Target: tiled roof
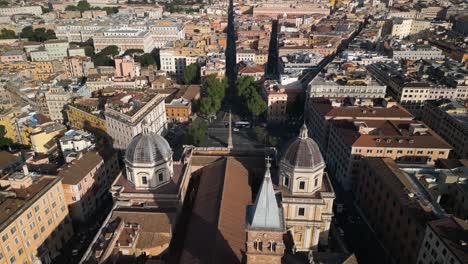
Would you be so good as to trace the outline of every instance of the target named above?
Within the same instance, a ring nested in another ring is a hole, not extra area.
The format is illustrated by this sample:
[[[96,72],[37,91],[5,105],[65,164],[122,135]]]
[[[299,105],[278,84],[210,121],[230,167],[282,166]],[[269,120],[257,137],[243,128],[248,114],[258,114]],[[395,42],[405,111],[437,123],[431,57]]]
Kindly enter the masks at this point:
[[[248,171],[239,161],[232,157],[226,157],[218,160],[201,169],[200,181],[189,222],[184,245],[184,249],[179,263],[189,264],[190,263],[241,263],[242,257],[242,252],[245,246],[245,229],[246,210],[247,206],[251,201],[251,194],[248,177]]]

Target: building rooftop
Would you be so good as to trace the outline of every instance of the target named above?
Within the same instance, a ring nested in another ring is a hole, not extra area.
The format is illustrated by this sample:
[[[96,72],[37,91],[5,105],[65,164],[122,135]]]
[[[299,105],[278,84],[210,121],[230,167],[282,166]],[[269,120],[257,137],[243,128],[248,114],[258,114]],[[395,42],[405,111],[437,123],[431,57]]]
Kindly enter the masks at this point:
[[[436,220],[429,222],[429,226],[434,233],[442,240],[445,245],[455,256],[460,262],[460,263],[464,263],[468,262],[468,223],[460,219],[453,217],[448,217],[442,219]]]
[[[103,161],[102,157],[96,152],[86,152],[79,158],[74,160],[69,164],[65,165],[59,170],[58,176],[63,177],[62,184],[75,185],[82,181],[83,178],[87,175],[94,169]]]
[[[14,219],[11,217],[17,214],[21,211],[26,210],[33,202],[41,197],[48,190],[56,183],[62,179],[60,177],[50,176],[40,176],[34,178],[32,184],[25,188],[20,189],[6,188],[4,186],[0,192],[0,211],[2,212],[0,215],[0,230],[2,230],[10,224]],[[7,177],[8,178],[10,176],[5,176],[2,181]],[[24,177],[25,177],[23,173],[19,173]]]
[[[413,216],[419,223],[425,226],[427,222],[445,215],[438,204],[432,200],[432,197],[423,186],[419,184],[418,180],[403,172],[397,164],[391,158],[364,158],[366,163],[370,170],[374,172],[377,177],[385,184],[393,197],[399,201],[399,204],[404,205],[409,214]]]
[[[332,119],[336,117],[344,117],[364,119],[393,118],[413,120],[413,115],[403,107],[393,102],[382,99],[365,99],[343,98],[309,98],[308,103],[309,107],[313,109],[326,119]]]
[[[357,119],[355,120],[332,120],[331,123],[336,129],[338,134],[347,145],[355,147],[379,147],[394,148],[447,149],[453,148],[442,138],[420,121],[410,120],[373,120]]]
[[[205,263],[209,262],[220,263],[237,263],[241,262],[245,246],[245,227],[246,211],[247,205],[251,203],[252,196],[249,184],[249,173],[244,164],[232,157],[226,157],[218,160],[202,168],[200,175],[200,182],[197,194],[195,198],[191,216],[190,217],[185,238],[184,247],[179,263]],[[199,242],[203,236],[203,243]]]

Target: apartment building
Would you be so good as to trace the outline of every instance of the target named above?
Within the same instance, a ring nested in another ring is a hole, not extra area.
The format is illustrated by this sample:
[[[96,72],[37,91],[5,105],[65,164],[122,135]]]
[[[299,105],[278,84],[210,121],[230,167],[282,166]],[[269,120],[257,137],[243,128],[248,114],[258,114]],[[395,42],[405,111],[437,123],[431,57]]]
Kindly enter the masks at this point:
[[[395,120],[404,120],[409,121],[414,119],[413,115],[390,98],[382,99],[338,98],[309,98],[306,104],[305,115],[305,119],[312,137],[321,148],[322,153],[326,154],[330,130],[330,122],[334,120]]]
[[[63,113],[64,107],[68,104],[72,97],[72,92],[66,90],[62,87],[59,86],[55,87],[51,87],[45,94],[47,104],[49,111],[49,115],[52,121],[62,123],[64,119]]]
[[[25,52],[21,50],[10,50],[3,52],[0,56],[0,62],[12,62],[23,61],[27,61],[27,58]]]
[[[94,44],[95,52],[99,52],[103,49],[109,46],[114,45],[119,47],[121,53],[125,52],[128,49],[142,49],[145,53],[149,53],[155,48],[152,36],[150,32],[145,30],[129,29],[110,29],[104,30],[104,29],[98,31],[94,33],[92,38]]]
[[[120,96],[121,100],[113,100],[105,105],[105,118],[107,126],[107,132],[113,140],[114,148],[124,151],[133,138],[144,130],[160,134],[164,133],[167,125],[167,120],[164,100],[165,96],[161,94],[145,92],[147,93],[134,94],[132,95],[123,94]],[[126,106],[130,103],[131,107]]]
[[[63,60],[66,72],[68,78],[79,78],[86,77],[88,73],[88,69],[94,68],[94,64],[91,59],[90,57],[74,56],[70,57],[65,57],[64,60]]]
[[[446,99],[440,99],[442,100],[427,101],[422,111],[422,121],[453,146],[452,156],[456,158],[464,158],[468,157],[468,109],[466,103],[466,101],[453,99],[450,100]]]
[[[367,98],[384,98],[386,93],[386,85],[381,85],[366,71],[365,67],[354,62],[335,61],[331,63],[308,84],[308,97],[344,97]]]
[[[0,220],[0,236],[2,240],[0,244],[0,262],[5,263],[51,263],[52,258],[56,256],[64,245],[73,235],[73,230],[69,219],[68,212],[60,177],[43,175],[41,176],[31,176],[25,168],[24,172],[18,172],[4,176],[0,180],[0,184],[2,188],[0,195],[1,199],[0,206],[2,213]]]
[[[439,203],[447,213],[459,218],[464,219],[468,219],[468,183],[466,180],[468,176],[468,160],[461,160],[450,159],[446,160],[438,160],[435,167],[405,166],[402,170],[406,173],[418,179],[421,183]]]
[[[21,142],[19,132],[16,125],[17,118],[22,114],[21,110],[17,107],[12,107],[10,108],[4,108],[0,109],[0,125],[4,127],[4,137],[10,139],[14,142]]]
[[[166,106],[165,104],[167,118],[168,122],[182,122],[180,123],[188,122],[192,115],[192,106],[191,102],[182,97],[180,98],[174,98],[169,101],[169,103],[166,99]]]
[[[290,1],[286,1],[284,2],[277,2],[269,3],[265,2],[258,5],[254,7],[253,12],[253,16],[269,16],[272,18],[276,18],[279,16],[287,15],[288,16],[296,16],[316,14],[324,15],[326,16],[330,14],[330,9],[328,5],[323,5],[314,3],[310,3]]]
[[[184,25],[170,21],[159,20],[152,22],[148,25],[148,29],[151,33],[154,43],[155,48],[161,48],[165,46],[168,42],[173,41],[182,40],[185,38],[185,34]]]
[[[38,16],[42,15],[42,7],[39,5],[33,5],[29,6],[16,6],[4,7],[0,8],[0,16],[10,16],[18,14],[32,14]]]
[[[416,34],[431,27],[431,21],[429,20],[415,19],[409,19],[395,18],[394,20],[393,18],[393,23],[391,33],[392,36],[402,39],[408,36]]]
[[[81,130],[70,129],[61,137],[59,139],[60,148],[64,157],[66,162],[68,163],[72,160],[76,158],[76,154],[82,152],[87,151],[95,147],[96,139],[94,135],[85,131]]]
[[[460,264],[468,262],[468,246],[466,242],[466,234],[468,231],[468,226],[466,222],[461,219],[453,217],[449,217],[441,219],[435,220],[428,223],[425,232],[424,240],[422,242],[421,251],[420,249],[417,264],[430,263],[441,263]]]
[[[396,60],[404,59],[413,60],[424,60],[441,59],[445,59],[445,54],[443,54],[442,50],[430,45],[426,44],[414,44],[409,46],[405,45],[392,46],[393,59]]]
[[[68,41],[64,40],[48,40],[43,43],[37,47],[37,45],[32,46],[31,48],[27,49],[29,55],[32,61],[42,61],[61,60],[68,56],[68,51],[69,45]]]
[[[389,63],[377,63],[366,66],[370,74],[380,82],[388,87],[388,94],[418,117],[421,113],[421,108],[425,101],[439,99],[468,99],[468,80],[466,75],[457,73],[463,70],[461,64],[449,60],[441,63],[434,61],[416,61],[405,64],[401,61],[397,63],[393,62]],[[416,68],[422,69],[418,72]]]
[[[200,58],[206,54],[200,50],[191,49],[181,50],[168,49],[164,49],[160,51],[161,70],[169,74],[181,77],[185,69],[185,67],[191,64],[197,63]]]
[[[288,106],[295,103],[297,98],[303,93],[302,85],[298,82],[288,85],[283,85],[275,81],[267,80],[263,82],[262,91],[262,95],[267,104],[267,118],[268,122],[277,123],[281,123],[286,121],[289,117],[287,112]]]
[[[137,68],[133,58],[130,56],[125,56],[121,57],[118,57],[114,58],[115,66],[115,75],[113,75],[117,78],[125,78],[132,79],[136,77],[139,70]]]
[[[99,98],[77,98],[71,103],[67,106],[66,111],[68,119],[69,124],[73,127],[78,129],[82,129],[93,132],[97,135],[104,135],[107,131],[107,124],[104,116],[102,112],[99,108]]]
[[[98,197],[97,194],[98,190],[106,187],[100,182],[107,176],[105,170],[104,162],[100,155],[96,152],[90,151],[89,152],[79,153],[75,159],[61,168],[59,170],[58,176],[63,178],[62,183],[64,191],[65,200],[69,208],[70,216],[74,222],[88,222],[102,203],[104,197]]]
[[[327,147],[326,161],[329,173],[347,190],[351,190],[355,183],[355,179],[359,173],[360,168],[359,164],[361,157],[388,157],[402,164],[434,164],[437,159],[447,159],[452,148],[448,143],[423,123],[415,120],[374,120],[356,119],[354,120],[334,120],[330,122],[330,130]]]
[[[54,154],[58,148],[55,138],[64,134],[66,130],[66,126],[55,122],[48,122],[41,125],[34,127],[29,135],[32,150],[36,153],[50,155]]]
[[[364,158],[362,161],[362,170],[357,181],[356,192],[357,205],[361,208],[367,220],[386,249],[389,254],[383,258],[390,259],[390,263],[411,264],[416,263],[418,257],[418,253],[421,247],[427,223],[430,221],[444,216],[443,211],[430,195],[428,196],[421,185],[419,185],[417,180],[402,172],[396,163],[390,158]]]

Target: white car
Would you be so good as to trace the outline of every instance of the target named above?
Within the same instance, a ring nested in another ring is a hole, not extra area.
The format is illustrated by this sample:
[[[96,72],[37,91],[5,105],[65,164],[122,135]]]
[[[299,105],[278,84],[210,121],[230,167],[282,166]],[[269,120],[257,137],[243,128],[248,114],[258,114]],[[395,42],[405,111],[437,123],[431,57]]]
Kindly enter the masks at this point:
[[[240,130],[237,128],[233,128],[234,133],[235,132],[238,132]]]

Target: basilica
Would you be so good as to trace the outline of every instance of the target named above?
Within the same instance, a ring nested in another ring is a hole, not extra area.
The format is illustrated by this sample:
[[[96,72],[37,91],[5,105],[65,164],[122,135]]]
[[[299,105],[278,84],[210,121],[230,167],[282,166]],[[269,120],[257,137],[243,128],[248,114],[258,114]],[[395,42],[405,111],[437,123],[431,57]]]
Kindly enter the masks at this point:
[[[284,263],[285,257],[303,251],[306,255],[327,247],[333,203],[335,196],[325,169],[325,164],[318,146],[308,135],[307,127],[303,125],[298,136],[279,152],[272,148],[245,151],[237,148],[203,148],[186,146],[180,159],[175,162],[170,145],[162,136],[151,132],[144,132],[134,137],[124,154],[125,170],[115,179],[111,190],[114,201],[113,209],[99,233],[83,258],[83,263],[113,263],[140,256],[158,260],[163,263]]]

